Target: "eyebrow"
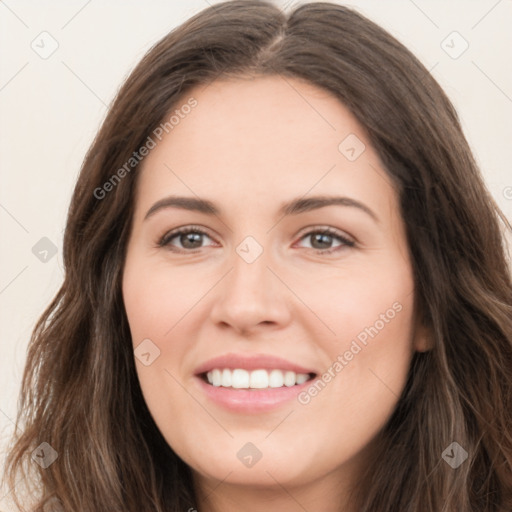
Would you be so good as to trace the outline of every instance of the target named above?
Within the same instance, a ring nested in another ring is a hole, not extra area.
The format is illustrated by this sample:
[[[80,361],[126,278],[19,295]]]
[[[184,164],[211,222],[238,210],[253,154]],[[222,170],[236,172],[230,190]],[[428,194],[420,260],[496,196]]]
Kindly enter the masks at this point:
[[[375,222],[379,222],[377,215],[369,208],[362,203],[354,199],[348,197],[330,196],[315,196],[307,198],[298,198],[282,204],[278,212],[278,216],[294,215],[333,205],[336,205],[357,208],[371,217]],[[149,209],[144,218],[145,220],[152,216],[158,211],[169,208],[178,208],[214,216],[220,215],[220,209],[212,202],[208,200],[196,197],[176,196],[169,196],[158,201]]]

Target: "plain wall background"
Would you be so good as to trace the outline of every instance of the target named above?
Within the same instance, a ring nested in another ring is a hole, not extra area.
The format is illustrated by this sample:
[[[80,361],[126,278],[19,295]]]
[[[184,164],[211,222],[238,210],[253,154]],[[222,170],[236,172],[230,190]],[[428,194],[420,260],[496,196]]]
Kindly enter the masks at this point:
[[[13,432],[17,400],[28,341],[35,322],[57,291],[62,281],[62,235],[71,194],[85,153],[106,114],[108,106],[122,82],[147,50],[174,27],[215,1],[197,0],[101,2],[97,0],[38,2],[9,0],[0,3],[0,229],[1,235],[0,272],[0,458],[3,462],[6,438]],[[489,189],[508,218],[512,219],[512,70],[510,66],[512,47],[512,0],[388,0],[356,0],[351,2],[338,2],[355,8],[388,30],[418,56],[445,90],[459,112],[466,135],[480,165]],[[33,254],[32,248],[44,236],[57,247],[57,254],[43,263]],[[46,57],[53,39],[59,44],[57,50],[47,58],[41,58],[31,45]],[[0,491],[0,509],[4,510],[8,501],[7,490]],[[299,3],[285,0],[276,4],[289,8]],[[459,58],[454,58],[464,47],[464,38],[470,46]],[[44,30],[52,36],[40,35]]]

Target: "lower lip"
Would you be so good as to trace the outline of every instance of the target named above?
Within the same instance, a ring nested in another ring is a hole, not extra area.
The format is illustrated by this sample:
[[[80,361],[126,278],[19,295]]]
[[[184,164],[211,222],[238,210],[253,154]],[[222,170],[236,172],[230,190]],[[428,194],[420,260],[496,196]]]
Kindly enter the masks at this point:
[[[219,386],[214,386],[207,383],[200,377],[196,376],[199,386],[209,399],[226,409],[236,412],[245,413],[257,413],[269,411],[276,409],[297,397],[297,395],[311,384],[311,379],[302,384],[288,387],[257,389],[236,389]]]

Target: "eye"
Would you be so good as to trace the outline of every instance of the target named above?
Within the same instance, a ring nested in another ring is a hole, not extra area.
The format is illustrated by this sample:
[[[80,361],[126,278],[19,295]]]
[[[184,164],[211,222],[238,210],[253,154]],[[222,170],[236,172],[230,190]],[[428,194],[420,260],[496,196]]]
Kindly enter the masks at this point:
[[[196,249],[201,249],[205,237],[213,240],[206,232],[198,227],[192,226],[181,228],[165,234],[158,242],[158,247],[166,247],[177,252],[191,252]],[[173,243],[174,239],[179,245],[177,246]]]
[[[189,226],[166,233],[158,242],[158,247],[167,247],[172,251],[185,253],[190,252],[203,248],[204,237],[213,240],[202,228],[195,226]],[[356,243],[337,231],[331,228],[323,228],[321,229],[311,230],[303,235],[299,240],[305,240],[310,238],[310,248],[315,250],[320,254],[328,254],[337,251],[346,247],[353,247]]]
[[[337,231],[331,228],[324,228],[310,231],[303,235],[300,240],[310,239],[310,248],[315,249],[317,253],[324,254],[328,254],[337,251],[346,247],[353,247],[356,243],[349,239]],[[340,242],[336,245],[333,245],[336,241]]]

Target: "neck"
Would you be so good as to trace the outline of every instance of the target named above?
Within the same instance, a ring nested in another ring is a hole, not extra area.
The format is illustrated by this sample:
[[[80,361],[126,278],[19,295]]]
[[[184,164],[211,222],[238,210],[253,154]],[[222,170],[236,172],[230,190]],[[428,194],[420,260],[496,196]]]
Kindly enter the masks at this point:
[[[320,510],[324,512],[355,512],[354,504],[350,501],[350,492],[353,485],[358,481],[355,477],[359,472],[354,464],[347,464],[343,468],[339,468],[315,480],[300,484],[294,484],[279,481],[267,472],[268,482],[255,485],[248,483],[242,483],[230,482],[229,473],[223,481],[216,480],[197,473],[193,471],[197,502],[196,508],[198,512],[238,512],[242,510],[246,512],[267,512],[271,510],[278,510],[282,512],[299,512]]]
[[[280,484],[273,480],[266,487],[250,487],[245,485],[227,484],[210,483],[209,491],[198,493],[198,512],[238,512],[242,510],[246,512],[267,512],[271,510],[278,510],[282,512],[300,512],[318,510],[325,512],[352,512],[347,506],[338,482],[329,482],[324,478],[321,482],[310,484],[306,487],[292,487]],[[203,484],[203,491],[206,490]]]

